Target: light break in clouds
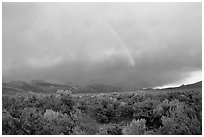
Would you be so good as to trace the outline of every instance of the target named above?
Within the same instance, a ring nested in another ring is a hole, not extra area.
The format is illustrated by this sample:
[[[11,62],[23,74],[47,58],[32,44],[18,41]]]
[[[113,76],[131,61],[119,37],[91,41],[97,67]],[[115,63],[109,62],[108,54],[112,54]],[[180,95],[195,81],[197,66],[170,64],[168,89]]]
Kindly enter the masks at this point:
[[[55,82],[63,82],[72,81],[80,84],[101,83],[129,87],[152,87],[161,86],[174,83],[181,83],[191,79],[192,83],[195,80],[201,80],[202,62],[202,3],[10,3],[3,2],[3,32],[2,36],[3,40],[3,45],[2,49],[3,53],[3,81],[40,79]]]

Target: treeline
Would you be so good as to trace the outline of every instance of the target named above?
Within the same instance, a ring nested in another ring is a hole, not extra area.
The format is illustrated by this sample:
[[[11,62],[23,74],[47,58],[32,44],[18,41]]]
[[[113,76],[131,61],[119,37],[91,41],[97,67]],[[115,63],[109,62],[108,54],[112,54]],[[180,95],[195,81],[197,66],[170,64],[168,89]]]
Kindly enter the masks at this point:
[[[159,94],[149,93],[121,93],[107,94],[76,96],[72,96],[71,91],[59,91],[50,95],[36,94],[28,93],[30,94],[20,94],[15,97],[7,96],[3,96],[2,101],[2,134],[19,135],[25,134],[26,135],[37,135],[35,134],[44,135],[64,135],[90,135],[94,134],[99,135],[144,135],[152,135],[156,134],[165,135],[202,134],[202,97],[201,92],[193,91],[178,91],[164,92]]]

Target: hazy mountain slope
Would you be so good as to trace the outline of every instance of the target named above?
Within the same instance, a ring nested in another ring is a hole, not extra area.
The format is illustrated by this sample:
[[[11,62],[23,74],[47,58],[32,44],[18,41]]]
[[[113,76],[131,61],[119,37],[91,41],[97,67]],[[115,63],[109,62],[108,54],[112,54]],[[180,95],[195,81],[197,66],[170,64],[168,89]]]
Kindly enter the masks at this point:
[[[120,92],[124,91],[123,88],[118,87],[109,85],[101,84],[91,84],[93,85],[88,85],[87,87],[93,90],[95,90],[95,92],[103,93],[110,92]]]
[[[85,86],[83,86],[73,82],[66,82],[65,84],[61,84],[51,83],[39,80],[33,80],[29,82],[19,81],[14,81],[7,83],[2,83],[2,94],[5,95],[9,95],[13,94],[30,92],[41,93],[54,93],[58,90],[72,90],[72,92],[73,94],[78,93],[101,93],[120,92],[128,92],[128,90],[124,88],[109,85],[101,84],[92,84]],[[170,88],[162,89],[165,90],[177,90],[198,89],[202,91],[202,83],[201,81],[193,84],[183,85],[179,87]],[[148,91],[150,90],[146,90],[144,91]],[[155,90],[154,90],[155,92],[157,91]]]
[[[189,88],[187,89],[191,88],[193,89],[194,88],[202,88],[202,81],[200,81],[198,82],[193,84],[183,85],[178,88],[180,88],[184,89]]]
[[[29,82],[19,81],[12,81],[8,83],[2,83],[2,86],[3,94],[8,94],[6,93],[12,94],[12,90],[13,92],[13,94],[24,92],[28,92],[45,93],[53,93],[57,91],[58,90],[72,90],[73,93],[99,93],[116,92],[120,92],[125,91],[121,88],[117,87],[108,85],[100,84],[93,84],[85,86],[83,86],[73,82],[66,82],[65,84],[61,84],[51,83],[39,80],[33,80]]]
[[[178,90],[182,90],[191,89],[189,90],[198,89],[202,89],[202,81],[200,81],[192,84],[182,85],[178,87],[166,88],[164,89],[169,90],[174,90],[174,89]]]

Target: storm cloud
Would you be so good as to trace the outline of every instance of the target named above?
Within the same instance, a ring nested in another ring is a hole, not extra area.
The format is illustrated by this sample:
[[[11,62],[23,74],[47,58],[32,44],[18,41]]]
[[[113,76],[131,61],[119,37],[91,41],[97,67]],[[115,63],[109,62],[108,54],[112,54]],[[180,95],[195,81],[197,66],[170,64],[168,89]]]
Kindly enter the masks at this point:
[[[20,80],[28,81],[34,79],[40,79],[55,82],[65,82],[72,81],[80,84],[101,83],[129,87],[153,87],[184,81],[190,77],[192,73],[202,71],[202,3],[3,3],[2,20],[3,24],[2,43],[2,49],[3,57],[2,61],[3,81]]]

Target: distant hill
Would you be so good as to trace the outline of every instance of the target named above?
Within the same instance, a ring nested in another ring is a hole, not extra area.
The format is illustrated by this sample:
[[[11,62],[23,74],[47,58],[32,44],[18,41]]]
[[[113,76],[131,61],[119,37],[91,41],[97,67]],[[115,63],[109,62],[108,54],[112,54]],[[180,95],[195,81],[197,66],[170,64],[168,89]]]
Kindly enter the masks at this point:
[[[103,93],[112,92],[122,92],[125,90],[123,88],[109,85],[101,84],[93,84],[86,86],[90,89],[95,90],[95,92]]]
[[[192,84],[182,85],[178,87],[166,88],[164,89],[194,89],[201,88],[202,90],[202,81],[200,81]]]
[[[198,82],[193,84],[183,85],[178,88],[202,88],[202,81]]]
[[[5,95],[14,95],[18,93],[26,93],[31,92],[38,93],[42,93],[46,94],[58,92],[56,91],[61,90],[71,90],[73,94],[80,93],[101,93],[120,92],[129,92],[130,90],[123,88],[109,85],[103,84],[92,84],[85,86],[83,86],[73,82],[66,82],[65,84],[61,84],[51,83],[39,80],[33,80],[29,82],[19,81],[12,81],[8,83],[2,83],[2,94]],[[176,87],[161,89],[162,90],[177,90],[198,89],[202,91],[202,81],[192,84],[182,85],[178,87]],[[149,91],[154,89],[148,88],[150,89],[142,89],[145,91]],[[138,90],[134,90],[132,91],[136,91]]]
[[[19,81],[12,81],[8,83],[2,83],[2,90],[3,95],[21,93],[31,92],[40,93],[54,93],[58,90],[71,90],[73,94],[76,93],[98,93],[115,92],[120,92],[125,91],[121,88],[117,87],[108,85],[98,84],[93,84],[85,86],[80,85],[73,82],[66,82],[65,84],[61,84],[51,83],[39,80],[33,80],[29,82]]]
[[[30,91],[33,92],[41,92],[43,89],[37,86],[27,83],[23,81],[14,81],[7,83],[3,83],[2,85],[2,89],[3,93],[6,93],[6,90],[11,89],[15,90],[15,91],[30,92]],[[11,93],[11,90],[10,91]]]
[[[27,83],[23,81],[11,81],[10,83],[6,83],[13,87],[22,87],[27,85]]]

